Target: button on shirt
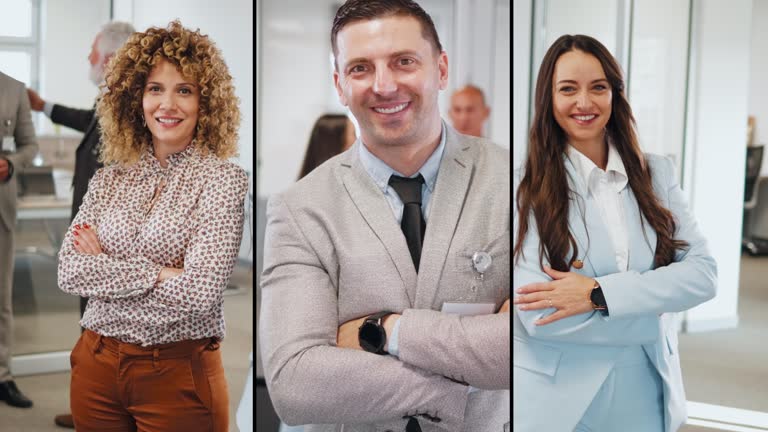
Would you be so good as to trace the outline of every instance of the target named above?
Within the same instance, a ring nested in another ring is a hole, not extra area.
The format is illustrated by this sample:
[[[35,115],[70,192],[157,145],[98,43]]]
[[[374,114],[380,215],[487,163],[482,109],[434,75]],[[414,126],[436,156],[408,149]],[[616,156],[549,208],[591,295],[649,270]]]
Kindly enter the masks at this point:
[[[619,271],[627,271],[629,258],[628,231],[623,203],[628,181],[626,171],[620,156],[613,143],[609,142],[608,149],[608,159],[605,171],[599,168],[593,161],[572,146],[568,144],[568,155],[574,166],[579,176],[583,179],[588,191],[596,203],[613,245],[616,263]]]
[[[403,177],[407,177],[390,167],[380,159],[371,153],[361,141],[359,147],[359,158],[365,169],[384,195],[391,207],[398,226],[401,222],[404,206],[398,194],[389,184],[389,179],[393,174]],[[421,174],[425,181],[422,187],[422,211],[425,221],[428,222],[431,196],[437,179],[438,171],[446,143],[446,125],[442,123],[441,139],[439,145],[419,170],[411,176],[412,178]],[[387,350],[391,355],[398,356],[399,319],[393,327],[393,331],[389,338]]]

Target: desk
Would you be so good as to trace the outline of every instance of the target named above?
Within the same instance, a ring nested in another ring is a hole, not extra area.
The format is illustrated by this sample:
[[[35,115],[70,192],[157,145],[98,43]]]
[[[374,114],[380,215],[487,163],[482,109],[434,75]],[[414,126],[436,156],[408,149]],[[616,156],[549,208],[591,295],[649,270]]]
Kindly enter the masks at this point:
[[[67,199],[58,199],[54,196],[22,197],[18,199],[17,206],[17,218],[20,220],[37,220],[41,221],[47,235],[49,243],[52,248],[50,251],[44,250],[38,246],[26,246],[18,251],[22,252],[55,258],[62,241],[62,234],[54,230],[49,222],[51,220],[63,220],[68,221],[70,216],[72,201],[71,197]]]
[[[23,197],[18,199],[17,216],[18,219],[39,219],[43,220],[50,219],[69,219],[71,210],[72,201],[71,197],[67,199],[58,199],[54,196],[48,197]]]

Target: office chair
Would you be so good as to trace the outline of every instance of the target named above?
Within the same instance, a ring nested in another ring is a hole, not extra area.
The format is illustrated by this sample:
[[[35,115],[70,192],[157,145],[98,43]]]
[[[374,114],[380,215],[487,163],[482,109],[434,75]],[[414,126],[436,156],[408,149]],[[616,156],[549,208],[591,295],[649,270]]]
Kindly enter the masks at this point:
[[[754,256],[761,255],[768,255],[768,239],[762,238],[752,235],[752,210],[757,206],[759,193],[760,179],[760,172],[762,165],[764,149],[764,145],[747,147],[745,179],[744,212],[743,237],[742,243],[743,247],[749,254]]]

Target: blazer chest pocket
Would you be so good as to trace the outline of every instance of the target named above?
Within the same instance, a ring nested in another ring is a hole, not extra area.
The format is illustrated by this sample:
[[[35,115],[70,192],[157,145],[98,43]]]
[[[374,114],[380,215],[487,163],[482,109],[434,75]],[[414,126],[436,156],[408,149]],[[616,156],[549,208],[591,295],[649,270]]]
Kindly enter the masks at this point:
[[[499,303],[509,297],[510,282],[511,278],[510,269],[510,232],[506,230],[503,234],[483,244],[465,245],[453,255],[452,272],[454,276],[452,281],[448,281],[458,292],[455,301],[478,302],[495,302]]]

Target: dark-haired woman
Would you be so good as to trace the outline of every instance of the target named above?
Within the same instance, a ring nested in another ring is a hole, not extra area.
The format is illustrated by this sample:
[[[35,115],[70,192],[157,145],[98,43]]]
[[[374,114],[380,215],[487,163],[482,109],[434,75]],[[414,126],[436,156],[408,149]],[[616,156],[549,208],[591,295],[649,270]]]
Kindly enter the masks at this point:
[[[329,159],[341,153],[353,145],[356,139],[355,127],[351,120],[345,114],[325,114],[318,118],[313,127],[299,176],[300,179]]]
[[[686,400],[681,377],[674,312],[685,311],[716,296],[716,264],[677,183],[673,164],[667,159],[640,151],[633,115],[626,98],[621,70],[614,58],[600,42],[586,35],[563,36],[553,43],[545,55],[536,81],[535,116],[530,132],[527,161],[515,179],[514,248],[513,286],[515,293],[513,364],[514,399],[514,431],[676,431],[686,419]]]

